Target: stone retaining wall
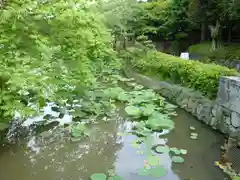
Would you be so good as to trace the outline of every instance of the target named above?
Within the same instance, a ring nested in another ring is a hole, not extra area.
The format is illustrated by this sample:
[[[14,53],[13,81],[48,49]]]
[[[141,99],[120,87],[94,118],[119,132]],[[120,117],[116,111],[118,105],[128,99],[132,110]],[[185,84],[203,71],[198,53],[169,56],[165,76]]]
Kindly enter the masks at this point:
[[[160,93],[164,97],[185,110],[190,113],[198,119],[211,126],[211,127],[229,135],[239,140],[240,140],[240,84],[240,78],[230,77],[222,77],[220,82],[220,86],[217,100],[213,101],[205,97],[200,93],[188,88],[182,87],[178,85],[174,85],[166,82],[159,81],[155,81],[152,79],[142,75],[132,72],[126,72],[127,76],[135,79],[139,83]],[[239,79],[238,83],[236,83],[236,79]]]
[[[240,77],[221,77],[219,87],[218,97],[216,101],[216,105],[214,110],[216,111],[216,120],[217,118],[218,122],[215,126],[222,131],[224,133],[226,133],[233,137],[237,137],[240,141]]]

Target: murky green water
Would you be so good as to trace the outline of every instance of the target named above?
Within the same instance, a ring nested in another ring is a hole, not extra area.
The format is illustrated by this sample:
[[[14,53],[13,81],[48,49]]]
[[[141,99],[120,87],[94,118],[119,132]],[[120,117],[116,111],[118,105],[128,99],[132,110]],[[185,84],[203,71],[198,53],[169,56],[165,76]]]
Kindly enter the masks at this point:
[[[119,120],[99,123],[92,125],[94,130],[90,137],[78,142],[72,142],[67,138],[63,137],[57,140],[49,139],[39,142],[37,138],[33,136],[25,140],[19,141],[18,144],[5,146],[0,147],[0,180],[81,180],[79,179],[87,180],[92,173],[105,172],[110,169],[114,169],[119,176],[126,180],[150,180],[153,178],[142,177],[137,174],[138,169],[142,168],[147,155],[141,154],[137,154],[137,149],[130,144],[136,137],[132,135],[119,136],[119,132],[125,132],[131,129],[132,123],[128,121],[123,121],[120,117]],[[161,164],[167,169],[167,175],[159,179],[172,180],[182,180],[190,178],[194,180],[223,180],[225,177],[221,170],[214,166],[214,161],[219,160],[220,148],[222,144],[223,137],[195,119],[182,110],[178,110],[178,115],[174,120],[176,128],[172,132],[159,137],[159,134],[153,134],[153,138],[152,145],[157,144],[166,144],[171,147],[183,148],[188,150],[188,154],[184,156],[185,160],[184,164],[172,164],[169,154],[160,154]],[[198,135],[198,139],[194,140],[190,138],[190,126],[194,126]],[[141,148],[144,151],[146,145],[142,145]]]

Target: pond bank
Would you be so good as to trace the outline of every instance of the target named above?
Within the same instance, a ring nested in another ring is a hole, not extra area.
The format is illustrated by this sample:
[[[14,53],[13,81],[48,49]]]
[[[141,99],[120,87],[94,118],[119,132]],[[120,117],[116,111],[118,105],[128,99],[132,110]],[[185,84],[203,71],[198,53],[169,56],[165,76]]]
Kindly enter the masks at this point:
[[[133,78],[139,83],[158,92],[163,96],[172,102],[185,110],[190,113],[198,119],[206,124],[210,125],[214,129],[216,129],[223,133],[235,138],[239,141],[240,139],[240,122],[238,118],[231,114],[235,114],[229,109],[221,104],[217,101],[211,100],[204,96],[200,93],[188,88],[183,87],[179,85],[172,84],[162,81],[158,81],[152,78],[136,73],[131,70],[127,70],[125,73],[129,78]],[[226,86],[225,84],[222,85]],[[223,82],[226,83],[228,82]]]

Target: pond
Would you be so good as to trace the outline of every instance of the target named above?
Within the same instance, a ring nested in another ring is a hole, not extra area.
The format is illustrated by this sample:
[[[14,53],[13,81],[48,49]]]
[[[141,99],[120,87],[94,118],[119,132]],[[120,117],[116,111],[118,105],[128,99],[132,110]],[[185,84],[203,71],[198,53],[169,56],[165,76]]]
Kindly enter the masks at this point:
[[[131,122],[124,121],[120,120],[99,123],[94,125],[97,132],[92,134],[90,138],[80,142],[62,141],[58,141],[54,143],[37,144],[32,137],[28,142],[20,142],[14,145],[4,146],[0,147],[0,179],[19,180],[65,180],[88,179],[92,173],[99,173],[108,171],[110,169],[114,169],[119,176],[126,180],[134,180],[149,179],[138,175],[138,169],[142,168],[144,161],[147,158],[141,154],[137,154],[137,149],[131,145],[136,136],[132,135],[127,135],[119,136],[119,132],[123,132],[129,130],[132,126]],[[168,154],[159,154],[161,163],[167,169],[167,174],[161,179],[178,180],[182,179],[207,180],[223,180],[225,177],[221,170],[214,166],[214,161],[219,160],[220,148],[223,138],[217,133],[213,132],[207,127],[199,122],[182,110],[177,110],[178,115],[174,120],[176,127],[173,132],[167,134],[163,137],[159,138],[158,134],[153,134],[153,138],[154,144],[166,144],[173,147],[188,149],[188,154],[185,155],[185,162],[182,164],[173,164]],[[190,138],[190,126],[194,126],[198,135],[198,139],[194,140]],[[32,147],[28,149],[30,143]],[[144,150],[144,146],[140,149]]]
[[[177,116],[172,117],[175,127],[172,131],[168,130],[158,131],[151,132],[143,142],[139,143],[140,138],[136,134],[132,133],[133,128],[137,123],[128,119],[124,110],[120,107],[116,114],[108,121],[96,121],[89,125],[91,130],[89,137],[86,136],[78,140],[71,139],[67,134],[66,127],[60,124],[51,128],[49,134],[44,131],[41,133],[30,133],[27,137],[21,138],[14,144],[4,144],[0,146],[0,180],[86,180],[90,179],[91,175],[95,173],[116,174],[124,180],[152,180],[156,179],[173,180],[218,180],[229,179],[213,162],[220,160],[220,148],[223,143],[223,136],[212,130],[207,126],[198,121],[186,112],[180,109],[176,110]],[[160,177],[147,175],[150,166],[158,166],[157,172],[154,172]],[[72,118],[68,114],[66,118],[61,118],[68,121]],[[157,146],[166,148],[162,149],[157,150]],[[38,121],[39,117],[34,119]],[[25,121],[25,125],[29,122]],[[118,180],[117,175],[115,179]]]

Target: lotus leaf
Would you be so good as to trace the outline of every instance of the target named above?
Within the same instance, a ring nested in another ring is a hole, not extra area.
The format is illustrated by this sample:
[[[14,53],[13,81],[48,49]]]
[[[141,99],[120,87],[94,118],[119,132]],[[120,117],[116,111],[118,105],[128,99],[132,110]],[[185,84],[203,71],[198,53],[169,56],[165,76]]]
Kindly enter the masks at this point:
[[[101,173],[96,173],[91,175],[91,180],[107,180],[107,176],[105,174]]]
[[[187,150],[183,149],[180,149],[181,154],[186,155],[187,154]]]
[[[140,117],[141,113],[140,109],[138,107],[132,106],[127,106],[125,109],[126,113],[130,116],[136,117]]]
[[[151,104],[148,104],[143,107],[141,107],[142,113],[144,116],[149,116],[153,113],[156,108],[155,105]]]
[[[120,101],[128,101],[129,99],[129,98],[128,94],[124,92],[120,92],[120,94],[118,94],[117,99]]]
[[[86,113],[82,111],[82,108],[78,108],[74,109],[74,112],[70,113],[75,117],[80,117],[81,118],[87,115]]]
[[[160,161],[159,157],[154,155],[150,155],[152,156],[149,156],[147,160],[148,164],[152,166],[156,166],[159,165]]]
[[[162,153],[169,153],[170,151],[170,150],[168,146],[157,146],[155,150],[157,151],[155,152]]]
[[[136,135],[145,137],[149,136],[152,132],[150,129],[143,127],[144,128],[140,128],[136,129],[135,133]]]
[[[180,150],[175,147],[171,147],[173,148],[170,148],[170,151],[177,155],[181,154]]]
[[[184,162],[184,158],[183,158],[180,156],[172,156],[172,161],[176,163],[183,163]]]
[[[174,124],[172,120],[171,121],[167,115],[156,112],[154,113],[152,113],[154,114],[150,116],[146,123],[148,128],[152,129],[153,130],[158,130],[165,129],[172,130],[174,128]]]
[[[71,127],[71,133],[72,137],[81,137],[87,134],[88,128],[87,129],[86,125],[78,123],[74,123]]]

